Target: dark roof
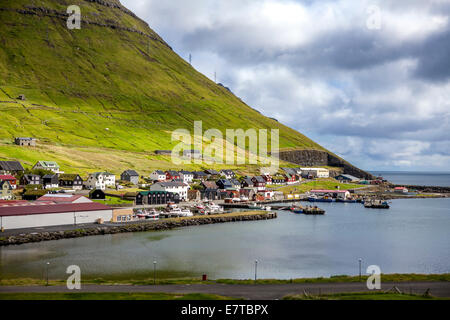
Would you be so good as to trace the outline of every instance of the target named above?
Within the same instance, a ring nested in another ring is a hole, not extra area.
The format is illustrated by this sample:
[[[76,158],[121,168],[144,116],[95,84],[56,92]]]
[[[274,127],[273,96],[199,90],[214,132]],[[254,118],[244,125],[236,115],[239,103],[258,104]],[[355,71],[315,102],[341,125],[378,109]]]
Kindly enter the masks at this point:
[[[50,205],[45,203],[41,204],[37,203],[12,205],[8,205],[2,206],[0,203],[0,216],[19,216],[23,215],[46,214],[51,214],[71,212],[92,211],[111,210],[111,208],[105,205],[98,203],[92,202],[94,203],[60,204],[52,204]]]
[[[59,175],[59,180],[68,181],[72,181],[76,179],[78,175],[79,174],[63,174]]]
[[[104,194],[105,192],[103,190],[99,189],[92,189],[89,193],[89,195],[91,195],[95,192],[100,192]]]
[[[165,172],[172,176],[179,176],[179,173],[176,171],[172,170],[169,170]]]
[[[193,172],[188,171],[184,170],[179,171],[180,174],[189,175],[187,174],[192,175],[193,175]]]
[[[44,179],[52,179],[56,176],[58,179],[58,175],[56,174],[46,174],[48,175],[44,175],[43,178]]]
[[[251,186],[255,185],[254,184],[252,180],[250,179],[252,178],[244,178],[243,181],[244,182],[248,185]]]
[[[202,182],[202,184],[205,188],[210,189],[218,189],[218,187],[216,183],[217,182],[211,181],[206,181]]]
[[[157,170],[153,171],[160,175],[165,175],[165,172],[161,170]]]
[[[234,179],[230,179],[230,183],[232,183],[234,185],[240,185],[240,182],[236,179],[232,178]]]
[[[229,180],[225,179],[221,179],[216,182],[219,183],[220,183],[224,185],[225,186],[232,186],[231,182]]]
[[[201,171],[195,171],[192,173],[196,176],[207,176],[207,174],[205,172]]]
[[[127,173],[130,177],[133,176],[139,176],[139,174],[134,170],[126,170],[121,174]]]
[[[259,183],[266,183],[266,182],[261,176],[257,176],[253,178]]]
[[[34,174],[25,174],[23,177],[27,179],[32,180],[29,178],[34,178],[38,177],[39,179],[42,178],[38,175]]]
[[[18,161],[0,161],[0,170],[11,171],[24,171],[24,169],[20,162]]]
[[[297,174],[297,171],[292,168],[280,168],[288,174],[293,175]]]
[[[209,170],[205,170],[205,173],[212,175],[219,175],[219,171],[218,173],[217,171],[212,169],[207,169]]]

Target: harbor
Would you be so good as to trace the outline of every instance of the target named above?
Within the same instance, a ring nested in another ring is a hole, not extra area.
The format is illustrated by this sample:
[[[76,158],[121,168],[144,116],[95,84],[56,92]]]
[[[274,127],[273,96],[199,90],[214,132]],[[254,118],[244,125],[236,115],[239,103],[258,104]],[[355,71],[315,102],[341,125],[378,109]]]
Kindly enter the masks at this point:
[[[361,258],[363,267],[373,264],[379,265],[383,273],[449,273],[450,264],[448,234],[449,217],[448,210],[450,199],[411,199],[393,200],[389,210],[375,209],[365,209],[362,204],[335,203],[323,203],[318,206],[326,211],[325,216],[297,214],[283,210],[276,210],[276,219],[249,220],[221,223],[205,223],[210,219],[227,219],[228,214],[176,218],[187,225],[158,231],[118,232],[127,225],[141,225],[142,230],[153,225],[161,227],[171,219],[162,219],[158,221],[143,221],[116,226],[116,233],[110,233],[99,236],[78,236],[74,238],[0,247],[1,256],[0,269],[3,279],[24,278],[41,278],[47,262],[50,262],[49,279],[64,279],[67,266],[76,262],[83,271],[83,279],[147,279],[153,277],[153,261],[157,261],[157,278],[200,278],[206,273],[209,279],[250,279],[253,275],[252,263],[258,259],[258,274],[260,278],[281,279],[312,277],[325,277],[342,274],[356,274],[358,270],[358,259]],[[279,205],[308,205],[309,202],[279,203]],[[106,223],[105,226],[91,226],[99,228],[115,225]],[[183,221],[194,219],[190,225]],[[50,230],[33,230],[42,233]]]

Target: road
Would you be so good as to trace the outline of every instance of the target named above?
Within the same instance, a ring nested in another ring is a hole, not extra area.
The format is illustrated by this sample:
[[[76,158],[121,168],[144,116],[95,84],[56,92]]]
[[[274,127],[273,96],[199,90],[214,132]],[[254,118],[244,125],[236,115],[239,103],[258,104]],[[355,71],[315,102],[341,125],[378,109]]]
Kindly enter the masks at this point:
[[[363,292],[368,290],[364,282],[360,283],[326,283],[304,284],[280,284],[256,285],[199,284],[185,285],[160,285],[152,286],[114,285],[83,285],[80,291],[75,292],[149,292],[178,293],[184,294],[189,293],[197,293],[216,294],[230,297],[254,300],[273,300],[280,299],[287,295],[294,294],[302,294],[306,292],[309,294],[324,294],[350,292]],[[405,293],[422,294],[430,288],[430,294],[437,297],[443,297],[450,298],[450,282],[388,282],[382,283],[381,290],[386,291],[395,287]],[[51,292],[74,292],[69,290],[64,286],[4,286],[0,288],[0,293],[13,293],[30,292],[34,293]]]

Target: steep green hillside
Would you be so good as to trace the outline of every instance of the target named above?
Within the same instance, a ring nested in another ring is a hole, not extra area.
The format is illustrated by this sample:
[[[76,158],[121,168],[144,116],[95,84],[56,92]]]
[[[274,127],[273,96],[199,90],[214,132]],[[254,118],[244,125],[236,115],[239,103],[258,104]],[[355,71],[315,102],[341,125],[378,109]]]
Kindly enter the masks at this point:
[[[24,158],[29,162],[46,157],[52,157],[64,162],[67,168],[87,168],[93,164],[86,160],[86,153],[100,154],[98,161],[107,160],[109,151],[119,158],[121,149],[131,155],[121,167],[134,166],[132,153],[140,156],[156,149],[170,149],[174,144],[170,140],[172,130],[179,128],[193,130],[193,121],[202,120],[204,129],[217,128],[225,132],[225,128],[280,128],[280,148],[325,150],[300,133],[262,115],[225,89],[198,72],[176,54],[148,25],[122,6],[118,0],[1,0],[0,5],[0,112],[3,120],[0,124],[0,158]],[[80,5],[82,16],[81,30],[69,30],[66,25],[68,5]],[[10,144],[14,136],[33,136],[40,140],[40,148],[23,150]],[[21,94],[26,95],[26,101],[15,99]],[[102,162],[95,167],[107,165]],[[82,148],[88,148],[85,154]]]

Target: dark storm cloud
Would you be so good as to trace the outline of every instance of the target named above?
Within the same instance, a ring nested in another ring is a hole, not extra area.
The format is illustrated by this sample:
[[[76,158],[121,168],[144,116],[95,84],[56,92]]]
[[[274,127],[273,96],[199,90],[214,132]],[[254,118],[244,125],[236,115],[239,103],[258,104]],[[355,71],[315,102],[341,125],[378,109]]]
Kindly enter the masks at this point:
[[[419,60],[415,75],[427,79],[435,81],[447,81],[450,77],[450,28],[445,29],[447,30],[431,36],[422,43],[416,52],[418,56]]]

